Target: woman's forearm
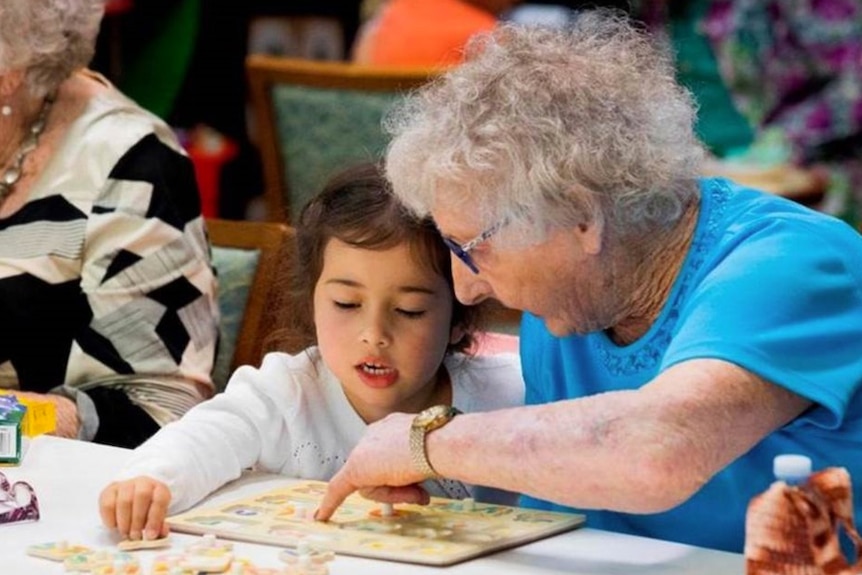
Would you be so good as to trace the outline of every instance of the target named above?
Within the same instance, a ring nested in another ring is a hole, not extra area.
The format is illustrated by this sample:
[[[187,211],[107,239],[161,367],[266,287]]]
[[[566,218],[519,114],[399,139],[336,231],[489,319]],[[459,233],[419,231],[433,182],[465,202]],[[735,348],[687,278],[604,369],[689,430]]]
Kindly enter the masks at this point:
[[[600,508],[639,513],[659,512],[684,502],[721,469],[756,444],[762,437],[789,421],[807,408],[811,403],[779,386],[772,385],[736,366],[721,361],[703,359],[676,365],[639,390],[611,392],[578,399],[522,408],[458,416],[451,423],[428,435],[427,446],[430,462],[438,473],[467,482],[502,488],[581,508]]]
[[[439,473],[465,482],[502,488],[581,508],[605,507],[612,501],[616,509],[632,512],[656,512],[676,505],[696,490],[706,478],[672,469],[671,452],[678,449],[656,438],[662,433],[646,417],[640,430],[630,429],[631,416],[622,414],[627,408],[627,392],[621,392],[615,408],[609,409],[608,397],[601,405],[588,406],[589,401],[568,402],[461,416],[428,437],[429,460]],[[677,447],[690,450],[691,445]]]

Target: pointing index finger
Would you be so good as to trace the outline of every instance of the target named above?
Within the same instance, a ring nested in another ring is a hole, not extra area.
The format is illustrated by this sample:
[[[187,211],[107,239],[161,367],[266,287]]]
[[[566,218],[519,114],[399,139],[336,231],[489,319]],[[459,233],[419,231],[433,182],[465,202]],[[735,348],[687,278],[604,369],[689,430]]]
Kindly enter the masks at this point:
[[[342,470],[337,473],[329,482],[328,487],[314,516],[315,520],[322,521],[327,521],[344,501],[347,497],[356,491],[357,487],[353,486],[346,478]]]

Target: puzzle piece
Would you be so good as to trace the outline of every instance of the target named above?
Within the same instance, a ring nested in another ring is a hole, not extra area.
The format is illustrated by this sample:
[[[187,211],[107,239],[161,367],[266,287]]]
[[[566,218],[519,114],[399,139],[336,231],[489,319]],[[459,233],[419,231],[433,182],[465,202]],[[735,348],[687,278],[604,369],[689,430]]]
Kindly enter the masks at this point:
[[[301,561],[298,564],[288,566],[281,572],[285,575],[329,575],[329,570],[327,564],[318,564]]]
[[[374,510],[378,512],[377,515],[383,517],[393,517],[396,513],[395,509],[393,504],[389,503],[381,503],[379,510]],[[375,512],[373,511],[370,513],[375,514]]]
[[[68,557],[79,554],[86,553],[92,553],[94,550],[86,546],[73,544],[72,546],[66,541],[58,541],[34,545],[27,547],[26,552],[28,555],[59,562],[63,561]]]
[[[165,537],[148,540],[125,540],[118,543],[117,548],[122,551],[132,551],[146,549],[159,549],[169,547],[171,543],[169,537]]]
[[[102,568],[110,566],[131,565],[137,565],[137,560],[132,557],[129,553],[104,549],[100,549],[72,555],[64,559],[64,566],[67,571],[76,572],[95,572],[98,568]]]
[[[90,571],[93,575],[139,575],[142,573],[140,565],[137,561],[138,560],[126,561],[119,560],[114,562],[101,565],[94,568]]]
[[[161,555],[155,558],[150,571],[151,575],[196,575],[200,573],[210,573],[225,572],[231,565],[233,558],[231,551],[234,543],[218,539],[215,535],[208,534],[184,548],[186,553]],[[153,541],[162,541],[166,539]]]
[[[221,549],[211,549],[200,553],[189,553],[162,555],[155,558],[151,569],[151,575],[197,575],[201,573],[223,573],[232,567],[233,555],[228,551]]]
[[[191,544],[187,545],[185,549],[188,553],[197,554],[201,553],[205,554],[213,552],[222,551],[227,552],[233,550],[233,543],[218,538],[213,534],[204,534],[199,540]]]
[[[295,565],[304,562],[319,564],[323,564],[333,560],[335,555],[332,551],[324,550],[314,547],[307,542],[300,542],[295,549],[285,549],[279,553],[279,559],[286,563]]]
[[[378,509],[373,509],[368,512],[368,516],[371,517],[381,519],[393,519],[406,517],[412,515],[416,515],[413,512],[402,509],[395,509],[392,504],[382,503]]]
[[[233,555],[228,551],[221,549],[211,549],[187,554],[180,562],[181,567],[207,573],[220,572],[226,571],[230,565],[233,559]]]
[[[326,564],[334,559],[335,555],[332,551],[318,549],[313,547],[307,542],[300,542],[295,549],[286,549],[279,554],[279,559],[288,564],[288,568],[283,572],[293,575],[325,575],[329,572]]]
[[[197,575],[197,572],[190,568],[182,567],[181,562],[187,556],[180,554],[174,554],[172,555],[164,555],[156,557],[153,561],[150,571],[151,575]]]
[[[275,568],[259,567],[249,560],[245,559],[235,559],[231,565],[229,570],[225,575],[284,575],[286,569],[282,568]]]

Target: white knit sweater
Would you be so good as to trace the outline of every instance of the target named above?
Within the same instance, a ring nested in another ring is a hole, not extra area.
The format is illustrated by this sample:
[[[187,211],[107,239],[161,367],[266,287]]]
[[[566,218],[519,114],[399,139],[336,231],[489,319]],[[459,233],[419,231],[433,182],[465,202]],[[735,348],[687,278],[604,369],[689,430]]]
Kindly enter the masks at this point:
[[[195,407],[179,420],[166,426],[136,450],[116,480],[121,480],[143,475],[149,476],[168,484],[172,494],[170,514],[185,510],[224,484],[239,477],[243,470],[250,468],[305,479],[328,480],[337,472],[368,427],[350,405],[339,382],[323,362],[316,347],[299,354],[269,353],[258,370],[248,365],[237,370],[223,393]],[[524,387],[518,356],[514,354],[469,357],[454,353],[444,361],[452,382],[453,405],[464,412],[488,411],[524,404]],[[485,488],[476,488],[447,480],[425,483],[431,495],[454,497],[472,496],[478,500],[515,504],[516,495]]]

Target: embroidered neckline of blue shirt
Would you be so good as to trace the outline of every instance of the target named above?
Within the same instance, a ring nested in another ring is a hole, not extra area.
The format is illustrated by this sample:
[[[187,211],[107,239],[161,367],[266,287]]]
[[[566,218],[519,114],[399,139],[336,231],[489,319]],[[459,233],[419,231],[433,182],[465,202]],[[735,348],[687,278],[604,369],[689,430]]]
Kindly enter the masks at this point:
[[[588,336],[592,345],[597,351],[604,365],[610,373],[617,376],[630,375],[649,369],[653,369],[661,360],[669,344],[679,316],[679,309],[690,291],[694,279],[703,265],[710,249],[721,230],[719,225],[723,217],[730,191],[726,182],[719,180],[701,180],[700,209],[694,237],[683,265],[681,272],[674,282],[668,301],[651,327],[640,339],[626,346],[618,346],[603,331]]]

